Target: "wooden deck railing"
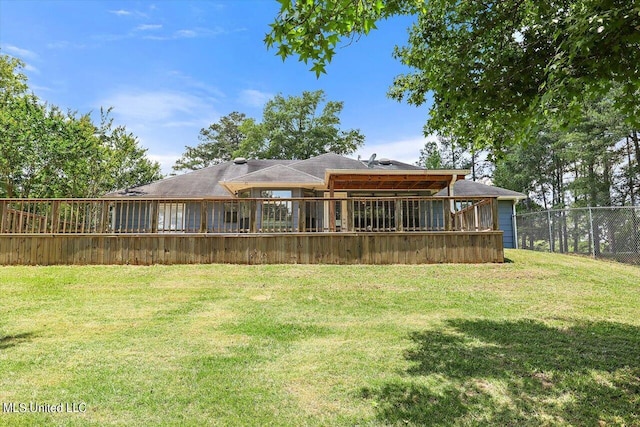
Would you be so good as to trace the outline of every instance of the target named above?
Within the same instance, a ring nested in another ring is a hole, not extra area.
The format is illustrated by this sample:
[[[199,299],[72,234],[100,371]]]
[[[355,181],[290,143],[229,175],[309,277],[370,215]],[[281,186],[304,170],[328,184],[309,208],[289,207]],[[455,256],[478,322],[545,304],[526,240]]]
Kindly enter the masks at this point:
[[[498,229],[497,202],[495,198],[461,197],[363,197],[333,198],[244,198],[240,199],[204,198],[153,198],[131,197],[126,198],[72,199],[0,199],[0,234],[103,234],[126,233],[152,234],[161,233],[279,233],[306,232],[417,232],[440,231],[489,231]]]

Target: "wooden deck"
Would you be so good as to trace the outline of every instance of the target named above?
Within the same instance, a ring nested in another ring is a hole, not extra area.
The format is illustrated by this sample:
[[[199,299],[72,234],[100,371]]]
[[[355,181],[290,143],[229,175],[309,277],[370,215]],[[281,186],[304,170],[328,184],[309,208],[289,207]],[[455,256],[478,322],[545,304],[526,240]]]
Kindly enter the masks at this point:
[[[142,234],[112,235],[78,234],[72,235],[52,234],[48,235],[40,234],[0,235],[0,265],[55,265],[124,264],[136,265],[222,263],[253,264],[416,264],[441,263],[502,263],[504,259],[501,231],[479,232],[358,233],[300,233],[278,234],[174,234],[160,235]]]
[[[124,198],[82,199],[0,199],[0,265],[115,264],[168,264],[213,263],[263,264],[273,263],[376,264],[470,263],[504,262],[502,232],[498,230],[496,198],[414,197],[296,198],[282,199],[187,199]]]

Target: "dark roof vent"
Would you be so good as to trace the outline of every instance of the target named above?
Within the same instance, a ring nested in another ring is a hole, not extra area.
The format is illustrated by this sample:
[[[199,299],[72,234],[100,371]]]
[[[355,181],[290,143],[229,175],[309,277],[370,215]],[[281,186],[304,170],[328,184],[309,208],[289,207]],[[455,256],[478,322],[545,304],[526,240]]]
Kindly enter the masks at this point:
[[[391,160],[387,158],[380,158],[378,162],[381,165],[391,165]]]
[[[246,164],[247,163],[247,159],[243,157],[238,157],[233,160],[233,163],[238,165],[242,164]]]

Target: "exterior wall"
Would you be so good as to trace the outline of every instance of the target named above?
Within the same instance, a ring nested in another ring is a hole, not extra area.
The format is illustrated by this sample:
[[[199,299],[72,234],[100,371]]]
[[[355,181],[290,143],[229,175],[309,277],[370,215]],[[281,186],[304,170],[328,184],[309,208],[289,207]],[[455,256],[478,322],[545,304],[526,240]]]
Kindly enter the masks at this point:
[[[133,205],[121,205],[116,203],[114,207],[115,231],[124,233],[151,232],[151,207],[140,203]],[[226,222],[224,202],[207,202],[205,207],[207,219],[206,232],[212,233],[227,232],[239,232],[243,229],[249,229],[250,214],[246,210],[251,209],[248,205],[241,208],[241,212],[237,212],[237,220],[233,222]],[[418,222],[420,227],[435,231],[444,230],[445,223],[443,215],[445,202],[440,200],[420,201]],[[498,200],[499,228],[504,232],[504,248],[515,248],[511,200]],[[196,233],[201,231],[201,206],[200,202],[185,203],[182,228],[176,230]],[[307,223],[307,227],[317,230],[322,230],[329,226],[325,222],[325,203],[316,203],[310,217],[311,223]],[[295,229],[299,223],[299,202],[295,201],[291,203],[292,213],[292,225]],[[262,226],[262,211],[261,206],[257,204],[255,213],[256,227],[259,231]],[[292,190],[292,197],[302,197],[302,190]],[[243,199],[228,199],[237,203]]]
[[[513,217],[512,219],[513,211],[513,200],[499,200],[498,203],[499,229],[503,231],[503,244],[504,248],[515,248],[514,236]]]
[[[445,223],[444,214],[444,210],[443,201],[438,200],[431,203],[422,202],[424,206],[426,214],[424,225],[425,225],[434,229],[440,229],[444,230],[444,221]],[[423,225],[423,220],[421,217],[421,225]],[[431,210],[428,210],[430,206]]]
[[[502,231],[488,232],[374,233],[299,233],[250,235],[172,234],[115,234],[96,235],[84,234],[68,235],[46,234],[0,235],[0,265],[42,265],[135,264],[143,265],[162,264],[223,263],[246,264],[275,264],[279,263],[322,264],[402,264],[503,262]]]
[[[113,208],[114,223],[113,223],[115,230],[130,230],[130,232],[147,232],[151,230],[149,222],[148,205],[142,204],[122,204],[116,203]]]

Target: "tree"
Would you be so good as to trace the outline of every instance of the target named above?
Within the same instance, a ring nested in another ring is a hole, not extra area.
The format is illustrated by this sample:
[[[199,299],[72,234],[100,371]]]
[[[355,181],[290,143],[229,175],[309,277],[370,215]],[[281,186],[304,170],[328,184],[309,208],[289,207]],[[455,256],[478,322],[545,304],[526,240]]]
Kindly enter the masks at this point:
[[[364,143],[364,136],[357,130],[341,131],[339,115],[343,107],[343,102],[327,101],[319,114],[318,109],[325,100],[324,92],[320,90],[312,92],[305,91],[302,95],[285,97],[277,95],[265,105],[262,121],[259,123],[252,119],[245,120],[241,128],[246,137],[236,154],[248,157],[278,159],[303,159],[329,152],[340,154],[351,154]]]
[[[441,151],[436,141],[431,140],[426,142],[424,146],[420,151],[419,159],[416,163],[416,165],[427,169],[444,169],[443,161]]]
[[[437,141],[427,141],[424,147],[420,151],[420,156],[417,165],[428,169],[471,169],[471,178],[474,182],[479,178],[483,177],[486,167],[486,161],[482,160],[483,153],[478,150],[473,146],[469,147],[458,138],[450,136],[447,137],[439,135]]]
[[[415,71],[395,78],[389,96],[418,105],[423,104],[430,93],[434,96],[425,132],[469,136],[474,144],[500,150],[514,141],[534,137],[545,116],[561,114],[566,122],[577,124],[583,102],[597,99],[608,91],[613,84],[619,84],[623,95],[615,100],[615,107],[629,123],[637,128],[640,123],[640,105],[637,101],[640,85],[640,8],[637,2],[625,0],[562,0],[551,2],[532,0],[506,0],[497,2],[469,1],[381,0],[327,0],[319,2],[280,0],[281,8],[265,38],[267,47],[276,46],[282,59],[297,54],[302,61],[312,61],[315,74],[320,75],[334,55],[341,38],[353,38],[370,32],[378,21],[397,15],[417,16],[411,29],[407,46],[395,49],[394,56]]]
[[[100,181],[94,180],[95,184],[92,192],[97,195],[117,190],[138,186],[161,179],[160,164],[147,158],[147,149],[140,147],[138,138],[127,130],[125,126],[115,126],[110,116],[111,108],[105,110],[101,109],[101,125],[95,129],[94,136],[99,139],[100,154],[97,160],[101,165],[102,173],[96,176],[101,177]]]
[[[28,90],[26,77],[21,73],[23,62],[0,54],[0,197],[94,197],[117,189],[146,183],[161,178],[159,164],[146,159],[146,151],[138,146],[138,140],[121,126],[114,128],[107,112],[102,111],[102,121],[100,127],[94,125],[89,114],[80,115],[72,111],[64,112],[55,106],[44,103]]]
[[[174,171],[187,170],[196,170],[216,164],[231,160],[245,138],[245,135],[241,129],[242,124],[247,120],[245,114],[237,112],[233,112],[223,117],[218,122],[212,124],[207,128],[201,129],[198,139],[203,142],[194,147],[186,146],[186,151],[173,167]]]

